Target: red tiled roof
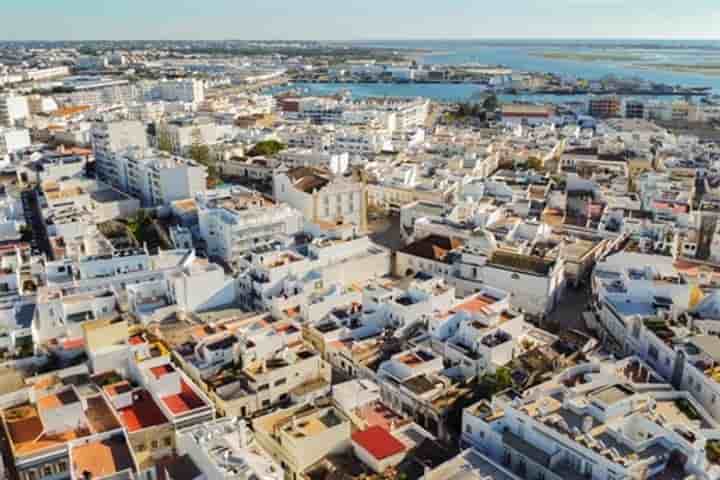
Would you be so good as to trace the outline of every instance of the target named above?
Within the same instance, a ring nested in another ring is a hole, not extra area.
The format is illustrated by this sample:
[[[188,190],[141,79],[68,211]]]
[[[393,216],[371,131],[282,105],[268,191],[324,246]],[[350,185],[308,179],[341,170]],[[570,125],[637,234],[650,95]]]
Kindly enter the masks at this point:
[[[163,401],[173,414],[182,414],[195,409],[205,406],[205,404],[201,398],[183,381],[181,384],[181,392],[176,395],[171,395],[163,398]]]
[[[139,335],[135,335],[129,338],[129,343],[132,345],[140,345],[146,343],[146,341]]]
[[[360,446],[378,460],[382,460],[389,457],[404,452],[407,447],[385,429],[379,426],[374,426],[362,431],[357,432],[352,435],[353,442]]]
[[[117,409],[123,423],[129,432],[134,432],[141,429],[166,423],[168,420],[155,402],[150,394],[145,390],[141,390],[133,393],[133,404],[127,408]]]

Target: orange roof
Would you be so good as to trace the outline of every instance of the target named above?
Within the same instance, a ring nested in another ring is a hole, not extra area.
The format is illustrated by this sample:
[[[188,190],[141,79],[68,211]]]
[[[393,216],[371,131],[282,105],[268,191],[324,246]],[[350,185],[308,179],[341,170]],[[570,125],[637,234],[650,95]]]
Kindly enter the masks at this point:
[[[146,390],[140,390],[133,393],[133,401],[131,405],[125,408],[117,409],[123,423],[129,432],[134,432],[148,427],[160,425],[169,422],[165,416],[151,396]]]
[[[54,111],[49,115],[56,116],[60,116],[65,117],[70,116],[90,110],[91,106],[81,105],[76,106],[63,107]]]
[[[89,473],[91,478],[108,476],[121,471],[129,469],[135,469],[134,462],[124,436],[120,435],[115,435],[114,437],[100,441],[92,442],[86,444],[73,447],[71,454],[73,461],[73,468],[77,477],[82,478],[85,472]]]
[[[70,430],[62,433],[49,435],[43,433],[44,429],[35,407],[26,404],[3,411],[4,416],[15,456],[21,456],[28,455],[38,451],[63,445],[67,442],[90,434],[89,430],[85,429]]]
[[[497,300],[487,297],[483,295],[478,295],[454,307],[454,310],[459,310],[464,311],[470,313],[486,313],[489,306],[497,302]]]
[[[172,413],[177,415],[182,414],[195,409],[206,406],[204,402],[185,381],[181,381],[181,392],[176,395],[171,395],[163,398],[163,400]]]

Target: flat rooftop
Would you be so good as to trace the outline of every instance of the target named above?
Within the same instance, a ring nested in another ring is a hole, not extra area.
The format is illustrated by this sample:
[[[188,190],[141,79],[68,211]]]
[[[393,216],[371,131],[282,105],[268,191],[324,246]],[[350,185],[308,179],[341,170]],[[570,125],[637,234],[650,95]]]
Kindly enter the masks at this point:
[[[98,190],[91,193],[91,199],[99,203],[108,203],[117,202],[129,199],[130,197],[119,191],[113,189],[107,188],[109,189]]]
[[[181,390],[179,394],[163,397],[162,400],[171,412],[176,415],[181,415],[196,409],[202,408],[207,406],[206,404],[185,381],[181,381]]]
[[[102,397],[98,396],[88,399],[88,408],[85,413],[88,420],[88,425],[59,433],[49,434],[44,432],[44,428],[36,407],[28,403],[3,410],[3,414],[9,434],[9,439],[15,456],[24,456],[33,454],[37,452],[63,446],[69,441],[89,436],[93,433],[100,433],[121,428],[110,408]]]
[[[611,405],[629,398],[634,395],[633,391],[627,387],[620,385],[612,385],[600,389],[591,394],[591,398],[596,399],[607,405]]]
[[[150,394],[145,389],[132,392],[132,404],[128,407],[117,409],[118,414],[127,430],[132,433],[146,428],[164,424],[169,421]]]

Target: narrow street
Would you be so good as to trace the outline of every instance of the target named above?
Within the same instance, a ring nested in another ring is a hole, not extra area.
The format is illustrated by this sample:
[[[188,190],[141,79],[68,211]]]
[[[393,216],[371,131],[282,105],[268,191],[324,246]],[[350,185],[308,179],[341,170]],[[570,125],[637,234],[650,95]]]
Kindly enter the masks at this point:
[[[26,190],[21,193],[21,198],[26,224],[31,230],[32,237],[31,242],[31,248],[34,253],[46,253],[49,259],[52,259],[52,250],[44,229],[40,209],[34,191],[30,190]]]
[[[593,334],[586,326],[582,318],[582,313],[587,310],[590,298],[589,287],[584,286],[578,289],[571,287],[567,288],[562,299],[554,311],[548,316],[547,321],[550,324],[555,324],[559,326],[561,331],[573,329],[586,333]]]

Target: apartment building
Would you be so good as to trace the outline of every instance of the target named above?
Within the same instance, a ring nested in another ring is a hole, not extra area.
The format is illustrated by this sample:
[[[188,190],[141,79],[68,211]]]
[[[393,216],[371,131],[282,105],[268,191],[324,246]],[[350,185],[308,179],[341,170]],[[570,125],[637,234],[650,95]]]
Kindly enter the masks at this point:
[[[138,121],[99,122],[93,126],[91,133],[91,141],[96,163],[97,176],[102,180],[120,185],[120,167],[115,160],[115,156],[124,153],[128,148],[137,147],[143,149],[148,147],[148,139],[144,125]]]
[[[391,272],[391,256],[389,251],[372,243],[368,237],[337,238],[330,236],[316,238],[308,245],[306,255],[280,244],[275,244],[265,248],[255,249],[241,259],[242,272],[238,278],[238,290],[240,300],[247,305],[262,310],[266,309],[277,312],[288,311],[299,307],[315,292],[320,292],[332,285],[340,284],[348,286],[354,283],[362,283],[374,277],[381,277]]]
[[[195,79],[190,79],[184,80],[167,80],[158,82],[150,91],[149,94],[151,100],[161,100],[171,102],[181,102],[197,104],[202,103],[205,98],[205,86],[203,81]]]
[[[160,134],[167,134],[173,149],[173,152],[179,155],[186,155],[191,147],[198,143],[211,146],[217,144],[223,137],[226,133],[230,133],[232,126],[221,126],[211,121],[204,119],[181,118],[172,121],[160,127]]]
[[[330,147],[330,151],[337,154],[348,153],[353,155],[372,156],[380,153],[385,150],[392,151],[392,136],[389,132],[382,130],[374,130],[362,128],[343,128],[335,132],[334,142]]]
[[[74,77],[65,81],[64,86],[71,92],[54,94],[54,98],[59,104],[64,106],[79,105],[86,105],[94,107],[99,107],[105,105],[112,105],[132,103],[139,100],[142,94],[141,90],[135,85],[130,83],[126,80],[119,80],[94,77]]]
[[[0,127],[0,161],[6,160],[7,156],[14,154],[30,146],[31,142],[29,130],[21,128],[6,128]]]
[[[15,126],[30,116],[28,101],[26,97],[10,93],[0,95],[0,126],[11,127]]]
[[[300,212],[286,205],[275,205],[256,193],[236,188],[222,192],[198,196],[198,216],[200,237],[204,240],[208,254],[217,256],[230,263],[250,250],[266,245],[280,236],[292,236],[301,231],[304,221]]]
[[[144,207],[169,206],[171,202],[192,198],[198,193],[206,190],[207,174],[206,168],[189,159],[170,155],[165,152],[137,147],[130,147],[123,151],[114,151],[106,153],[99,148],[95,148],[99,177],[117,188],[141,200]]]

